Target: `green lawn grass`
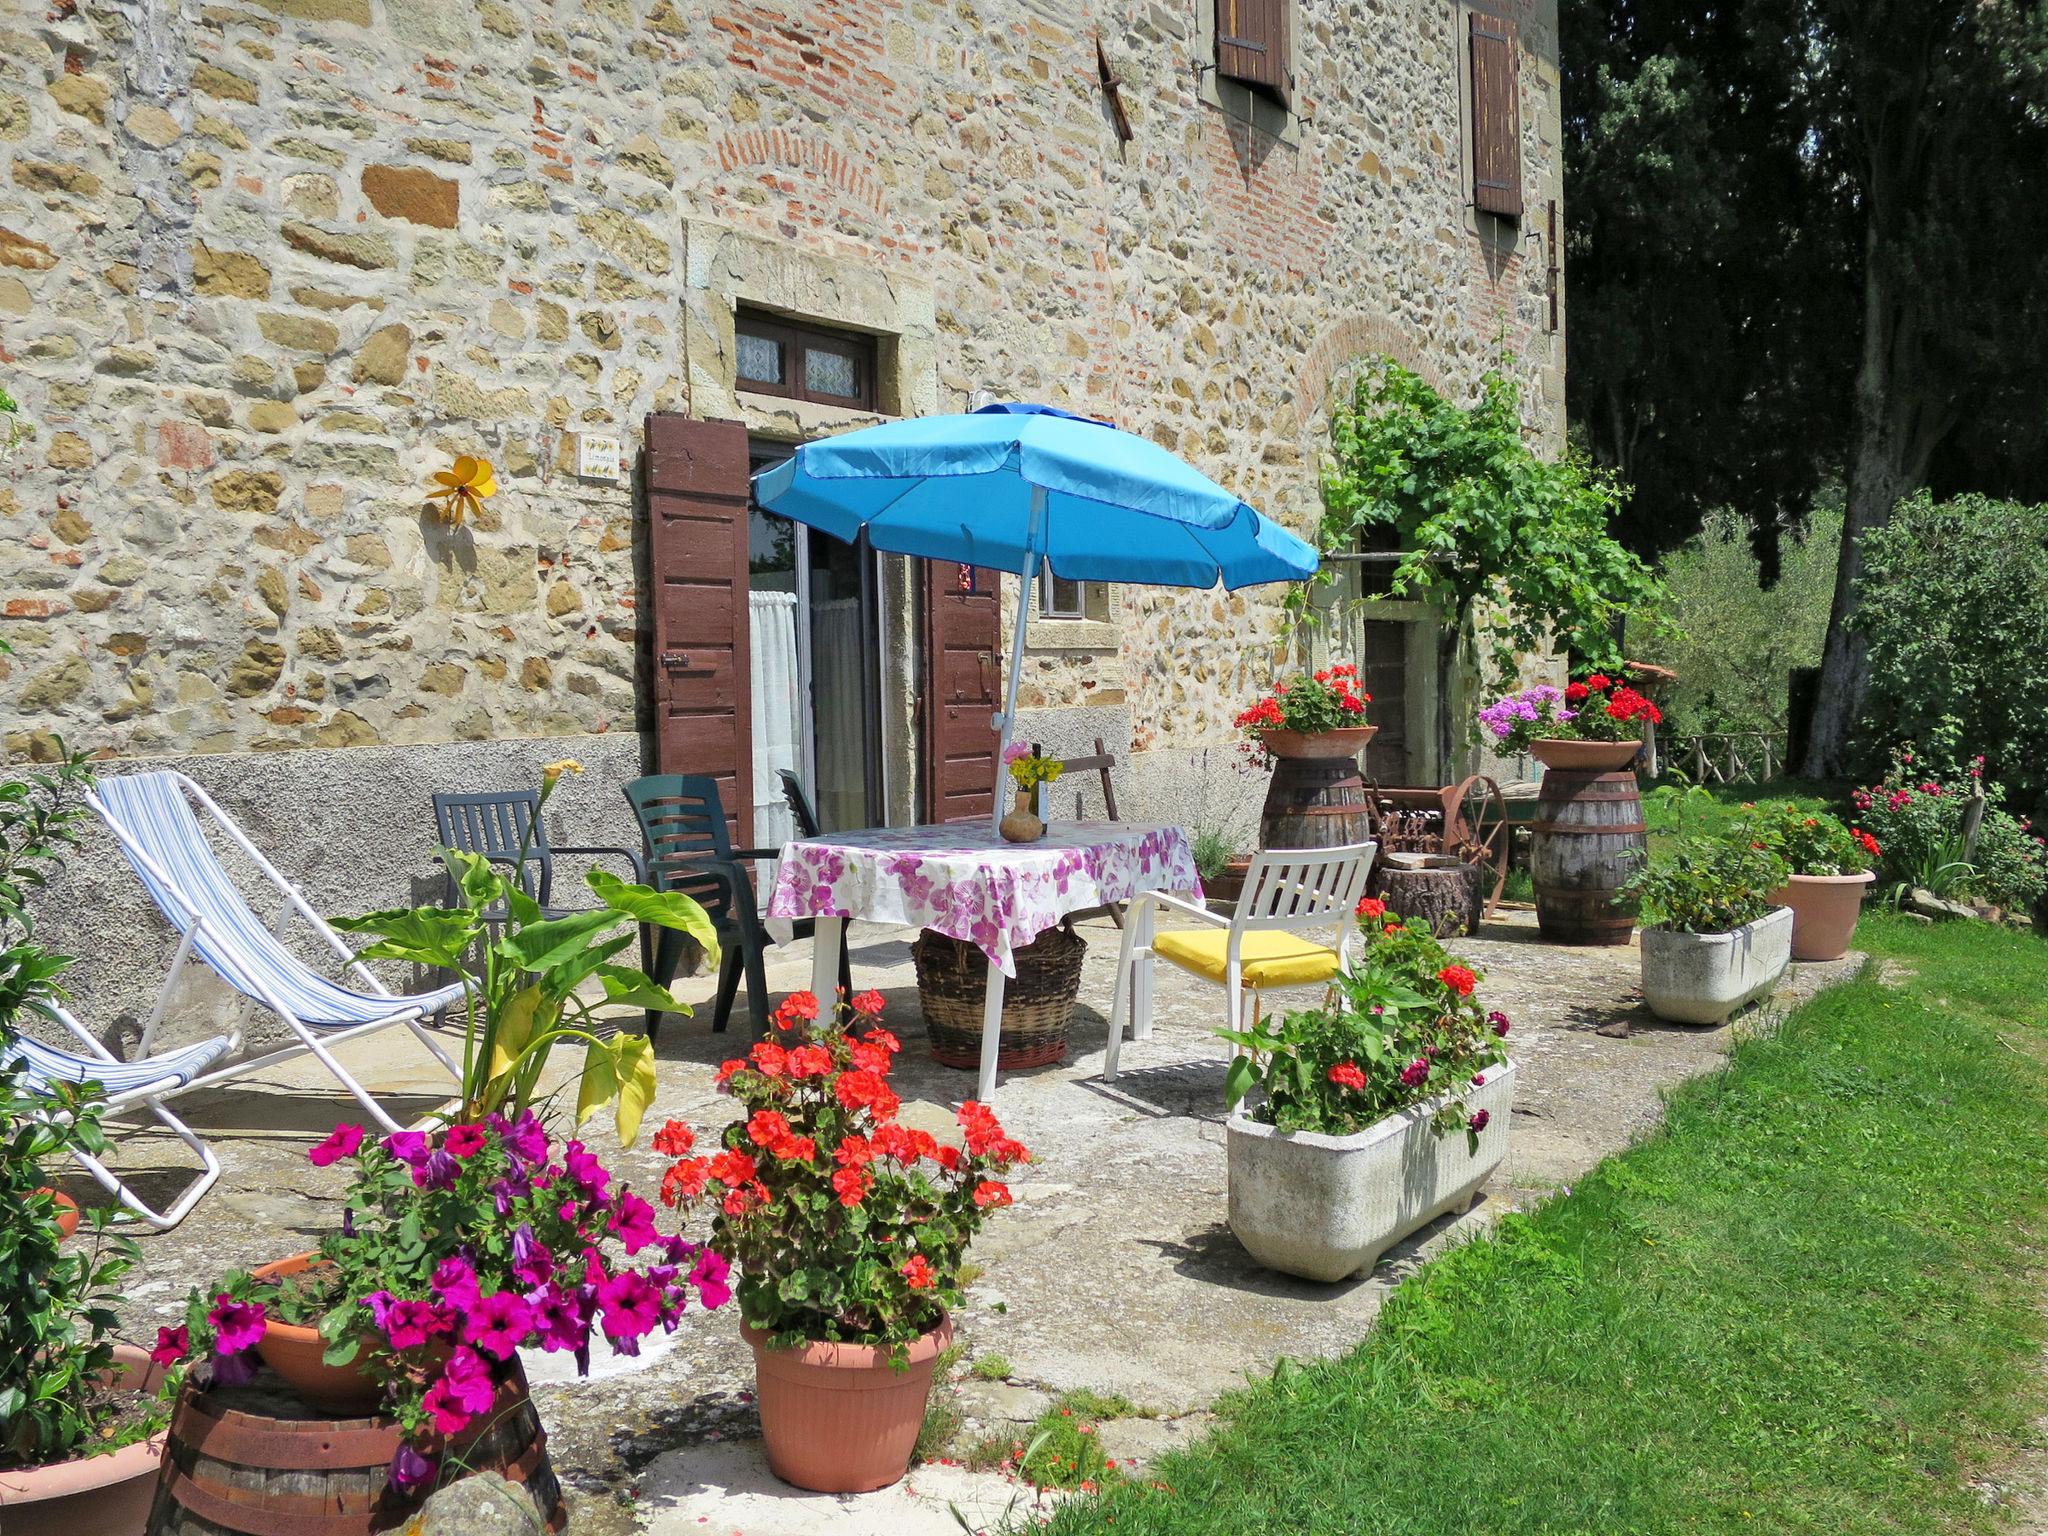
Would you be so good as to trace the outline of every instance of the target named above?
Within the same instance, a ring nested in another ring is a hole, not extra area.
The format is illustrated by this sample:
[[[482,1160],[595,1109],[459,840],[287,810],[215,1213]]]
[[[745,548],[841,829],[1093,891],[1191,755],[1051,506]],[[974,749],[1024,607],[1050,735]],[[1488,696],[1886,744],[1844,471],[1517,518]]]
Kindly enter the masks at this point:
[[[1049,1528],[1061,1536],[1427,1533],[1969,1532],[1997,1530],[1999,1521],[1967,1480],[2009,1454],[2038,1410],[2044,1249],[2038,1229],[2048,1203],[2048,943],[1982,925],[1919,927],[1873,914],[1859,941],[1893,965],[1895,986],[1867,973],[1798,1009],[1776,1033],[1739,1044],[1727,1071],[1680,1089],[1661,1133],[1603,1164],[1562,1197],[1429,1265],[1395,1294],[1370,1338],[1343,1359],[1293,1368],[1225,1402],[1220,1430],[1140,1480],[1061,1509]]]

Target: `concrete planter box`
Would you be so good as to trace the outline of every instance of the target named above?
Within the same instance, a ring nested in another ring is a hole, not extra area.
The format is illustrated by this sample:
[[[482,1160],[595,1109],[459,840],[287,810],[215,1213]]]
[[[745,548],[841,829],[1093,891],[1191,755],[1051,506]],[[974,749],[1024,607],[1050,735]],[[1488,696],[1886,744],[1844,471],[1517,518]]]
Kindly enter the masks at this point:
[[[1642,981],[1646,1003],[1658,1017],[1676,1023],[1723,1024],[1734,1012],[1771,991],[1789,964],[1794,918],[1791,908],[1781,906],[1760,919],[1723,934],[1682,933],[1658,926],[1641,931]]]
[[[1234,1112],[1228,1123],[1229,1221],[1233,1232],[1251,1255],[1268,1268],[1316,1281],[1334,1282],[1371,1269],[1386,1248],[1441,1215],[1466,1205],[1504,1158],[1517,1067],[1512,1061],[1484,1072],[1486,1083],[1462,1096],[1468,1110],[1486,1110],[1490,1118],[1472,1151],[1466,1133],[1437,1134],[1430,1122],[1441,1098],[1404,1110],[1363,1131],[1344,1137],[1278,1130]]]

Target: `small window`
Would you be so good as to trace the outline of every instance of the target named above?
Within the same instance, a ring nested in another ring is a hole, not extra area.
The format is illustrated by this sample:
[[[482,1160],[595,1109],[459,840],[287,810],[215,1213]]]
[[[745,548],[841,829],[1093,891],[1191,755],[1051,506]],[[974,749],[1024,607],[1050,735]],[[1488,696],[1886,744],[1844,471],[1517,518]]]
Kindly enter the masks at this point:
[[[1037,586],[1039,616],[1047,619],[1108,621],[1109,613],[1108,585],[1100,582],[1079,581],[1056,576],[1047,563]]]
[[[832,331],[742,309],[736,319],[736,378],[740,388],[819,403],[874,410],[877,404],[874,338],[855,333]]]

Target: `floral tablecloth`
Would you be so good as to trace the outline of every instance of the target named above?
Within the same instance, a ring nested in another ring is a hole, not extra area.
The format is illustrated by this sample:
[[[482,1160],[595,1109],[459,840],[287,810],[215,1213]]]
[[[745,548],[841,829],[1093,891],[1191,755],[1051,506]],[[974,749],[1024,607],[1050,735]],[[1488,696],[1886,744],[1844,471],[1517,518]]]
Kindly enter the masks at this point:
[[[1014,951],[1054,926],[1068,913],[1124,902],[1148,889],[1199,894],[1200,884],[1188,836],[1178,827],[1127,823],[1055,821],[1041,841],[1023,845],[1007,843],[985,822],[836,833],[785,844],[767,914],[771,918],[837,917],[930,929],[975,944],[1008,976],[1015,976]]]

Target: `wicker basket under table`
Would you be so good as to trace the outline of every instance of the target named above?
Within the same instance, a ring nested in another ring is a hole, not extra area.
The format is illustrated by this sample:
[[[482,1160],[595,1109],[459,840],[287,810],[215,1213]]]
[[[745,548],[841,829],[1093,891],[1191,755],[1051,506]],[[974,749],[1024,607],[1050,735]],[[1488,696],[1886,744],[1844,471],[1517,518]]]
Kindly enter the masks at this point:
[[[999,1040],[998,1067],[1005,1071],[1056,1064],[1065,1060],[1087,944],[1064,924],[1014,951],[1016,974],[1005,986]],[[941,1064],[971,1070],[979,1066],[988,961],[982,950],[971,944],[926,928],[912,946],[920,1001],[932,1054]]]

